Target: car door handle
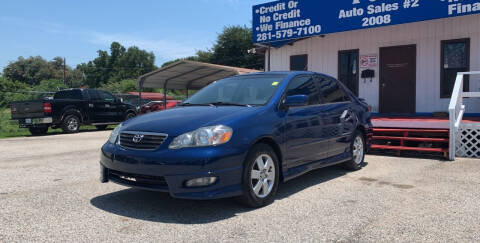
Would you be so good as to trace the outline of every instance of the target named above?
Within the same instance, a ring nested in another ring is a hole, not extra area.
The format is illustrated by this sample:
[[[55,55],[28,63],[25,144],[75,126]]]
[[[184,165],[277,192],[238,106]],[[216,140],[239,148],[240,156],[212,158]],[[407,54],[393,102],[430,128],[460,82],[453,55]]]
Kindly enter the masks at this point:
[[[351,120],[352,119],[352,115],[350,114],[350,110],[345,110],[340,117],[341,121],[347,122]]]

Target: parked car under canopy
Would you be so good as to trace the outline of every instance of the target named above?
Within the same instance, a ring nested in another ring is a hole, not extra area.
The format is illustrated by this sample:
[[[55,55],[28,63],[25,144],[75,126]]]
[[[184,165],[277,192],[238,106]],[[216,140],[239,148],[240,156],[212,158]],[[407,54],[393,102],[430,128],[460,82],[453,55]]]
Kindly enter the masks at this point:
[[[137,84],[140,94],[143,88],[162,88],[164,91],[164,96],[166,99],[166,91],[169,89],[187,90],[187,95],[189,90],[199,90],[213,82],[228,77],[243,74],[258,72],[258,70],[249,69],[212,64],[192,61],[183,60],[172,64],[154,71],[141,76],[138,79]],[[164,104],[168,103],[164,98]]]

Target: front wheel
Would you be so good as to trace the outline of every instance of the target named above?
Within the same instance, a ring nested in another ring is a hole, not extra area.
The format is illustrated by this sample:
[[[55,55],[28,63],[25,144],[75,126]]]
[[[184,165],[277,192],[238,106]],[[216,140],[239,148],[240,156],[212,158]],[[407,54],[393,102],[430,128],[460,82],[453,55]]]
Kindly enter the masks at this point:
[[[357,170],[361,169],[362,165],[364,164],[365,152],[365,140],[361,132],[357,131],[355,134],[354,138],[351,143],[351,149],[352,160],[348,161],[344,163],[344,167],[350,170]]]
[[[248,206],[256,208],[270,204],[274,199],[277,192],[279,181],[279,162],[275,153],[271,147],[265,144],[259,144],[254,146],[247,157],[245,164],[242,181],[243,194],[240,198],[241,201]]]
[[[135,117],[137,115],[135,113],[131,112],[129,112],[125,117],[125,121],[129,120]]]

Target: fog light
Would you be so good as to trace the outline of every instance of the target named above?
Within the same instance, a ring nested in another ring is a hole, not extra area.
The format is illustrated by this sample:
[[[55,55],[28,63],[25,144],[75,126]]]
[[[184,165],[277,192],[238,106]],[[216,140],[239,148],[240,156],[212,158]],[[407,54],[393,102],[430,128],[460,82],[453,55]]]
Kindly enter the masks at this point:
[[[203,178],[198,178],[190,180],[189,180],[185,183],[186,187],[199,187],[208,186],[213,184],[217,181],[217,177],[205,177]]]

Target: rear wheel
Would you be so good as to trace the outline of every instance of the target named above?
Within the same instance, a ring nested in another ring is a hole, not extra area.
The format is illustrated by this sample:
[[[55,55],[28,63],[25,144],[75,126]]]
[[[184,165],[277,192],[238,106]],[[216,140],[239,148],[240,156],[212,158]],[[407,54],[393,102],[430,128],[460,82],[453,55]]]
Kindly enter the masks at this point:
[[[261,207],[273,202],[278,188],[279,180],[279,162],[277,157],[272,148],[265,144],[259,144],[254,146],[247,157],[245,164],[242,181],[243,195],[239,198],[243,203],[251,207]]]
[[[98,125],[94,127],[98,128],[96,129],[102,131],[107,129],[108,125]]]
[[[348,161],[344,163],[344,167],[350,170],[360,170],[364,162],[365,152],[365,141],[362,133],[358,131],[356,131],[354,138],[351,143],[351,150],[352,160]]]
[[[45,135],[48,131],[48,127],[30,127],[29,130],[32,135],[36,136],[41,135]]]
[[[76,115],[67,115],[64,119],[62,123],[62,130],[66,133],[76,133],[79,131],[80,125],[80,118]]]

